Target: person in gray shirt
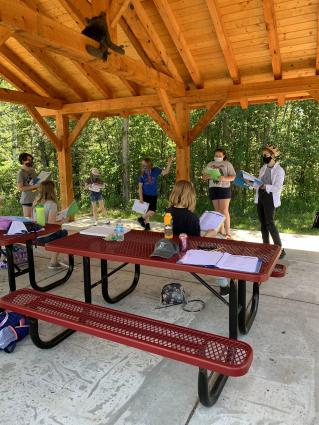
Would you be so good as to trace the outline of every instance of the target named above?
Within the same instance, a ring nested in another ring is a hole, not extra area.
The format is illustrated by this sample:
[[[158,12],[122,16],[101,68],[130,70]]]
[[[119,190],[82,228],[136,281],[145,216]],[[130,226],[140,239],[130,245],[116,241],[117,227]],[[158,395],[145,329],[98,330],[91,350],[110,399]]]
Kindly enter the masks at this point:
[[[17,188],[21,193],[20,200],[20,204],[22,205],[24,217],[32,218],[32,205],[34,200],[36,196],[36,191],[39,185],[33,184],[33,180],[37,177],[36,173],[33,167],[33,155],[26,153],[21,153],[19,156],[19,160],[21,167],[17,175]]]

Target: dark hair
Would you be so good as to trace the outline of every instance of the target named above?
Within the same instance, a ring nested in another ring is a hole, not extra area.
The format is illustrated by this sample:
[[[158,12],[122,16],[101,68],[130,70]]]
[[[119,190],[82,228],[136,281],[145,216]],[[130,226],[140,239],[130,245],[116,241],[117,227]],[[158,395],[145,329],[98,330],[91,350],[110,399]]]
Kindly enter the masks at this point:
[[[223,160],[226,161],[227,159],[226,151],[222,148],[216,148],[214,152],[214,153],[219,152],[223,153],[224,157]]]
[[[28,153],[24,152],[25,153],[21,153],[18,158],[18,159],[20,163],[21,164],[29,158],[27,157],[31,157],[33,161],[34,158],[32,157],[34,156]]]

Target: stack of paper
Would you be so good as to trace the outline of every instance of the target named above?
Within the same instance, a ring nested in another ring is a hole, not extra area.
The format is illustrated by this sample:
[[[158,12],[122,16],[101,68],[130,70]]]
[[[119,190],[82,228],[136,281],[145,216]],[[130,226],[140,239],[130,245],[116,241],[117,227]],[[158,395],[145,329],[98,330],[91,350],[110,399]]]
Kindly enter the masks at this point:
[[[32,180],[32,184],[39,184],[47,180],[48,178],[51,174],[51,172],[43,171],[41,171],[37,177]]]
[[[256,188],[260,187],[263,183],[261,180],[254,176],[242,170],[238,172],[234,181],[234,184],[241,187],[250,188],[248,189]]]
[[[254,273],[259,271],[261,265],[261,261],[257,257],[234,255],[227,253],[223,253],[216,251],[192,250],[188,250],[184,256],[177,263],[194,265],[201,266],[209,266],[216,267],[221,269],[238,271]]]
[[[80,231],[80,234],[85,235],[94,236],[105,237],[109,236],[115,232],[115,226],[103,225],[105,226],[92,226],[86,229]],[[128,233],[131,229],[124,228],[124,234]]]
[[[214,211],[205,211],[200,218],[200,230],[206,232],[212,230],[218,231],[225,219],[224,215],[218,212]]]
[[[132,209],[132,211],[142,214],[145,214],[147,211],[149,207],[149,203],[145,202],[141,203],[139,200],[135,199],[134,202]]]

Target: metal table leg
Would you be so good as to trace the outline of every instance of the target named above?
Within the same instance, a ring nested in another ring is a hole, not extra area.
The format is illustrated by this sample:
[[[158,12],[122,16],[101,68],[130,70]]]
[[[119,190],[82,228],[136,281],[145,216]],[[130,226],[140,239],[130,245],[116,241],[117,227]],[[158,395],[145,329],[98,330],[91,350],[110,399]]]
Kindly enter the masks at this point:
[[[75,331],[71,329],[67,329],[63,331],[59,334],[49,340],[46,341],[42,340],[39,334],[38,324],[38,320],[33,318],[28,318],[29,323],[30,327],[30,335],[31,339],[35,345],[39,348],[44,349],[48,349],[52,348],[57,345],[75,332]]]
[[[238,302],[240,310],[239,309],[238,319],[239,329],[241,334],[247,334],[249,331],[255,319],[258,310],[259,300],[259,283],[254,281],[253,288],[253,292],[252,297],[250,301],[246,307],[246,298],[247,292],[246,281],[239,281],[238,288]]]
[[[84,296],[85,302],[90,303],[92,303],[92,292],[91,277],[90,262],[90,258],[88,257],[83,257],[83,269],[84,289]]]
[[[112,304],[116,303],[131,293],[136,287],[139,281],[140,273],[140,265],[135,263],[135,268],[133,280],[130,286],[125,290],[119,294],[112,298],[109,293],[109,282],[108,278],[128,264],[123,264],[112,271],[108,274],[108,267],[107,260],[101,260],[101,274],[102,294],[105,301]]]
[[[7,272],[8,270],[8,277],[9,287],[11,292],[16,290],[16,276],[14,263],[13,252],[13,245],[7,245],[6,248],[7,265],[8,267]]]

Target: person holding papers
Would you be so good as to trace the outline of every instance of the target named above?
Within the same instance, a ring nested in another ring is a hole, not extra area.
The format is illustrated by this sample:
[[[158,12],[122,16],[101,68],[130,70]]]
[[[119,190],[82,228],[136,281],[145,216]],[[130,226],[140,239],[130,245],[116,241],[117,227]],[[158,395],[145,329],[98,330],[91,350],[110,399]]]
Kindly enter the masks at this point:
[[[203,173],[202,179],[205,181],[209,181],[209,197],[213,204],[214,209],[225,216],[225,226],[223,225],[220,232],[228,239],[231,239],[230,228],[230,221],[229,206],[231,198],[231,190],[230,186],[232,181],[235,179],[236,175],[233,165],[227,160],[227,156],[225,150],[220,148],[217,148],[214,153],[214,161],[209,162]],[[224,226],[225,228],[225,235],[224,232]]]
[[[34,210],[34,217],[36,217],[35,212],[35,207],[39,204],[43,205],[44,209],[45,223],[48,224],[57,224],[61,225],[64,221],[57,221],[57,208],[58,210],[57,200],[54,182],[48,180],[41,183],[40,182],[38,194],[33,204]],[[42,243],[47,243],[60,238],[68,235],[68,232],[65,230],[58,230],[58,231],[47,235],[43,237],[38,238],[38,241]],[[68,267],[66,265],[58,261],[58,253],[52,253],[50,262],[48,268],[54,270],[58,270],[64,267]]]
[[[264,164],[260,170],[259,175],[259,179],[264,183],[258,187],[254,187],[256,190],[255,202],[261,227],[263,243],[270,243],[269,234],[270,234],[275,244],[282,246],[280,235],[274,221],[275,211],[281,204],[280,196],[285,176],[285,172],[276,159],[279,154],[278,148],[268,144],[262,149],[262,159]],[[283,258],[286,254],[283,248],[282,250],[280,258]]]
[[[98,206],[106,218],[106,211],[103,197],[101,191],[105,188],[105,184],[102,180],[99,172],[97,168],[92,168],[89,178],[86,180],[85,187],[89,192],[90,202],[91,200],[92,212],[94,221],[96,226],[98,223],[97,218]],[[107,220],[106,224],[109,224],[109,221]]]
[[[32,218],[32,205],[34,200],[36,196],[36,191],[39,186],[38,184],[33,184],[32,180],[37,178],[36,172],[33,167],[33,155],[24,152],[19,155],[19,160],[21,167],[17,175],[17,188],[21,193],[20,200],[20,204],[22,205],[24,217]]]
[[[141,216],[138,219],[139,224],[146,230],[150,230],[149,219],[155,214],[157,206],[158,188],[158,177],[167,175],[170,171],[173,160],[170,156],[167,161],[167,166],[163,169],[158,167],[154,167],[152,162],[150,158],[144,158],[141,163],[141,174],[138,179],[139,202],[143,203],[145,202],[149,204],[148,210]]]
[[[196,193],[193,184],[184,180],[179,180],[174,186],[169,198],[170,207],[166,210],[172,214],[173,224],[173,234],[178,236],[182,233],[185,233],[189,236],[201,236],[200,219],[194,212],[196,205]],[[226,297],[229,293],[229,288],[227,279],[221,278],[216,280],[220,287],[220,294]],[[212,229],[205,232],[204,237],[212,237],[216,235],[216,231]]]

